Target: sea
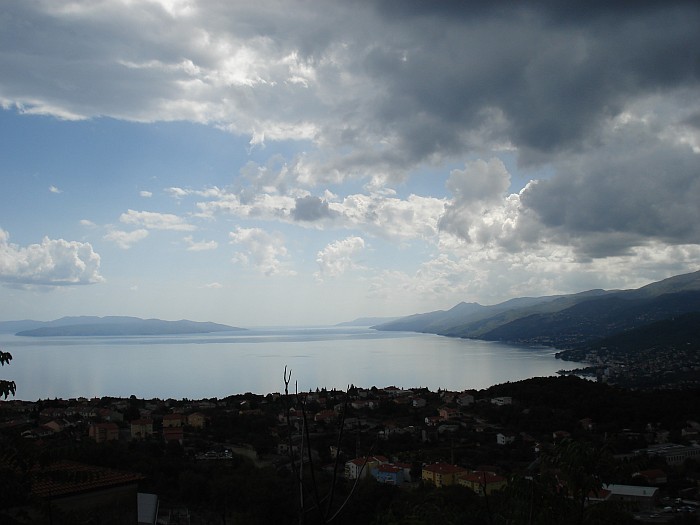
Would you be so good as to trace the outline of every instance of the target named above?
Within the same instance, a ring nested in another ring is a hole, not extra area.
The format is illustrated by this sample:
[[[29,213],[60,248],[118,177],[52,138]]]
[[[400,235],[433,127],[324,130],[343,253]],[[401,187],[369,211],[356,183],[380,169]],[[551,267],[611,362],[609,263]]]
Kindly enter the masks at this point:
[[[23,337],[0,333],[0,349],[13,355],[12,362],[0,369],[0,378],[15,381],[17,388],[16,399],[31,401],[43,399],[114,396],[119,397],[190,399],[220,398],[249,392],[264,394],[284,391],[284,370],[292,377],[291,387],[301,392],[323,388],[345,389],[349,386],[445,389],[456,391],[487,388],[492,385],[535,377],[556,375],[557,371],[577,368],[582,364],[555,359],[553,348],[537,348],[408,332],[384,332],[365,327],[277,327],[194,335],[94,337]]]

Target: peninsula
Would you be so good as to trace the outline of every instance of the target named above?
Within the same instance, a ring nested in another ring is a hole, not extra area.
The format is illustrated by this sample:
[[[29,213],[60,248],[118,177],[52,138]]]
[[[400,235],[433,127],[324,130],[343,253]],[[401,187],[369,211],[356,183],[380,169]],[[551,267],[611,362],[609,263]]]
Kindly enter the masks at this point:
[[[187,320],[169,321],[157,319],[143,319],[135,317],[117,316],[98,317],[90,316],[66,317],[51,322],[33,322],[28,328],[17,331],[16,336],[41,337],[68,336],[136,336],[197,334],[245,330],[242,328],[210,322],[199,322]],[[27,322],[23,322],[26,327]]]

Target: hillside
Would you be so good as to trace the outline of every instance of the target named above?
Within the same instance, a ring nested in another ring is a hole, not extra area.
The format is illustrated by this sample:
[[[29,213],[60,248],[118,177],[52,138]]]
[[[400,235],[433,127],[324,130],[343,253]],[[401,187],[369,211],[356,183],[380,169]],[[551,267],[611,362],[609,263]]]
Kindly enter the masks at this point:
[[[679,352],[688,352],[693,354],[700,365],[700,312],[693,312],[684,315],[647,324],[641,327],[628,330],[619,333],[573,349],[566,350],[558,354],[560,358],[573,361],[583,361],[587,355],[593,352],[602,358],[620,359],[639,354],[648,350],[673,349]]]
[[[621,332],[691,312],[700,312],[700,271],[669,278],[634,290],[611,291],[591,290],[576,294],[535,298],[520,298],[491,306],[483,306],[476,303],[461,303],[450,310],[418,314],[402,318],[396,321],[375,326],[379,330],[399,330],[432,333],[449,336],[553,346],[559,348],[570,348]]]

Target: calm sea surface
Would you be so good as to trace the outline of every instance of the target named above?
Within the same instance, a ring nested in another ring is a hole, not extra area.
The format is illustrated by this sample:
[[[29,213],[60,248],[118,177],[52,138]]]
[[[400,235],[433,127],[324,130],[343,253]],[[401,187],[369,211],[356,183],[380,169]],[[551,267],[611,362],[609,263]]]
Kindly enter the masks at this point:
[[[300,391],[323,387],[344,389],[350,384],[364,387],[393,385],[405,388],[424,386],[433,389],[463,390],[469,388],[482,389],[494,384],[534,377],[554,375],[557,370],[577,368],[578,364],[555,359],[553,349],[520,347],[490,342],[456,339],[432,335],[398,332],[379,332],[366,328],[321,327],[317,328],[282,328],[188,336],[116,337],[68,337],[34,338],[0,334],[0,348],[13,354],[11,365],[0,368],[0,378],[17,382],[17,398],[25,400],[101,396],[152,398],[199,399],[249,392],[262,394],[283,391],[283,368],[291,369]]]

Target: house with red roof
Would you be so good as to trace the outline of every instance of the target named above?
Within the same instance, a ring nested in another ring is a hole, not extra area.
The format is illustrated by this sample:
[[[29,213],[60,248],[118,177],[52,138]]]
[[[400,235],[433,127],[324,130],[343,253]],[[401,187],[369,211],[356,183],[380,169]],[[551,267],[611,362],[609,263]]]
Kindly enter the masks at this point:
[[[346,462],[345,467],[345,477],[352,480],[360,478],[361,479],[371,475],[372,469],[378,467],[379,465],[389,463],[388,459],[383,456],[371,456],[369,457],[359,457]]]
[[[206,424],[208,418],[203,413],[199,412],[195,412],[187,415],[187,425],[197,428],[203,428]]]
[[[396,465],[390,464],[381,464],[372,469],[371,475],[380,483],[400,486],[404,483],[404,469]]]
[[[459,476],[468,472],[468,470],[459,466],[445,463],[438,463],[428,464],[423,467],[422,472],[422,480],[431,483],[437,487],[440,487],[457,484]]]
[[[181,427],[183,423],[184,417],[182,414],[176,413],[172,413],[170,414],[164,414],[162,422],[164,428]]]
[[[91,424],[89,428],[89,437],[95,440],[95,442],[100,443],[108,441],[115,441],[119,439],[119,428],[116,423],[110,422],[105,423],[99,423]]]
[[[66,461],[58,461],[42,467],[37,467],[31,472],[32,480],[32,499],[38,503],[31,507],[19,509],[25,516],[30,516],[36,524],[52,521],[56,523],[70,523],[87,522],[86,517],[91,521],[103,523],[107,518],[110,523],[138,523],[138,511],[137,502],[138,484],[144,479],[143,475]]]
[[[471,471],[460,476],[458,482],[460,485],[465,486],[480,496],[489,495],[493,492],[503,489],[507,483],[506,478],[490,471],[485,471]]]
[[[182,445],[184,441],[184,431],[183,427],[174,427],[176,426],[168,427],[164,426],[162,430],[162,435],[165,442],[177,441]]]
[[[145,439],[153,435],[153,419],[142,418],[131,421],[131,437],[136,440]]]

